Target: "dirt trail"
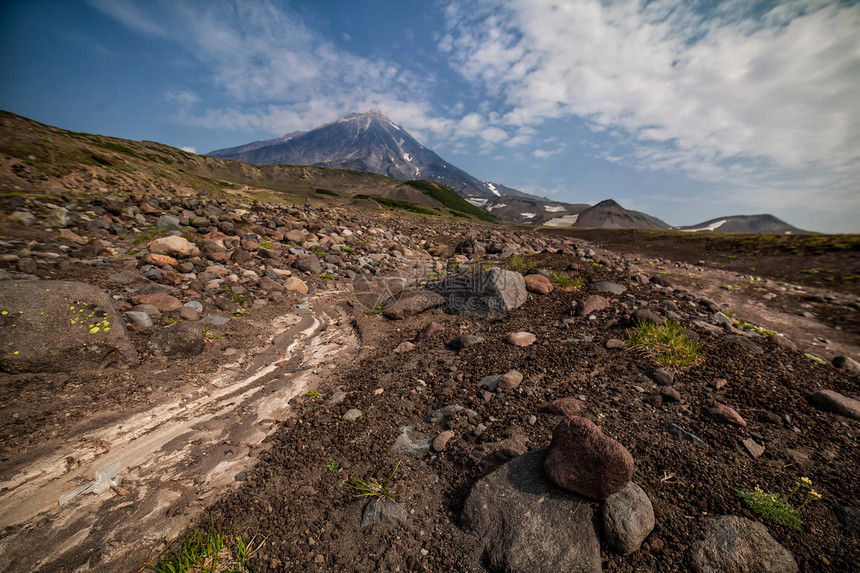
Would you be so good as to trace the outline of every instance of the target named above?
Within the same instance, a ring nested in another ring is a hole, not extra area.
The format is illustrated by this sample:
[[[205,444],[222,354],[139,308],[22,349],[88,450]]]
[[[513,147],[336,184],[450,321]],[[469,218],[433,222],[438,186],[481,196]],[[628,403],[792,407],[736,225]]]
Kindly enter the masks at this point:
[[[273,321],[261,351],[224,367],[216,378],[194,381],[176,400],[166,401],[87,433],[71,450],[67,444],[37,459],[0,484],[0,528],[10,528],[0,543],[0,571],[59,571],[72,570],[133,571],[194,520],[208,503],[239,483],[241,473],[252,465],[277,420],[288,416],[290,400],[313,387],[317,377],[349,359],[356,350],[356,338],[345,315],[346,292],[326,292],[311,300],[309,309],[296,308]],[[123,481],[120,486],[103,494],[82,494],[61,507],[57,499],[114,462],[120,462]],[[67,459],[77,459],[80,465],[69,472]]]

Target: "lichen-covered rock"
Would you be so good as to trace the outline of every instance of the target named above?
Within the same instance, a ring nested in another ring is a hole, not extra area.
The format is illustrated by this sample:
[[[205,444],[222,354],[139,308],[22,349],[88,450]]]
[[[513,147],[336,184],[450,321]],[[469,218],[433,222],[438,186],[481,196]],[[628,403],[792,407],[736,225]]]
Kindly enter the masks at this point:
[[[132,345],[123,319],[110,296],[99,288],[79,282],[53,281],[0,281],[0,369],[10,372],[51,372],[98,368],[108,366],[131,366],[138,364],[137,353]]]
[[[521,306],[527,299],[527,292],[523,276],[515,272],[494,267],[483,271],[452,278],[447,280],[428,284],[426,288],[443,296],[446,300],[445,311],[455,314],[495,319],[507,316],[509,310]]]
[[[799,569],[793,555],[769,534],[767,527],[761,523],[737,516],[728,515],[711,518],[705,525],[705,537],[693,547],[693,565],[698,573],[747,573],[751,572],[772,573],[796,573]]]
[[[147,344],[147,349],[149,353],[156,356],[179,357],[190,357],[195,356],[203,352],[205,345],[205,338],[202,328],[196,323],[184,321],[167,327],[151,336]]]
[[[654,528],[655,520],[652,504],[646,493],[636,484],[631,481],[620,491],[608,497],[603,507],[603,518],[604,532],[608,543],[616,551],[624,555],[631,553],[639,549],[643,541]]]

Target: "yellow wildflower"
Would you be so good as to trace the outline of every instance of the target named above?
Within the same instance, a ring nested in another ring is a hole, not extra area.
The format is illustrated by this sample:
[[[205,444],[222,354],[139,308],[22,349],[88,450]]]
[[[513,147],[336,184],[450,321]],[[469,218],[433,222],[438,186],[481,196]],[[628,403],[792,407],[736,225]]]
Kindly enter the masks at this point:
[[[808,487],[811,487],[812,483],[810,479],[807,477],[801,477],[800,480],[800,482],[804,485]]]

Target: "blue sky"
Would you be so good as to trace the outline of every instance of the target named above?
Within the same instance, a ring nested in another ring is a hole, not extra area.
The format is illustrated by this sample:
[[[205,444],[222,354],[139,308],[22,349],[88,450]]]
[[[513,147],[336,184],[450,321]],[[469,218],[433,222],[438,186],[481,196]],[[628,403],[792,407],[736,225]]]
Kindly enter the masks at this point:
[[[860,232],[860,3],[811,0],[754,3],[746,0],[684,2],[680,0],[626,1],[463,0],[454,2],[415,0],[325,1],[7,0],[0,3],[0,108],[63,128],[139,140],[148,139],[203,152],[313,128],[351,113],[379,109],[440,155],[475,176],[562,201],[593,204],[607,197],[678,226],[730,214],[772,213],[799,227],[826,232]]]

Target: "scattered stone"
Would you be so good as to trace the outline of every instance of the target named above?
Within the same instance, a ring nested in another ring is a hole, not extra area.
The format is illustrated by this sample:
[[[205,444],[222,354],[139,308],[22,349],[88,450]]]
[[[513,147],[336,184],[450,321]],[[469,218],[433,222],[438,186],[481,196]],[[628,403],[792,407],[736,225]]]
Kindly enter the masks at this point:
[[[44,227],[55,228],[64,228],[69,227],[72,223],[71,215],[68,210],[62,207],[59,207],[52,210],[44,222]]]
[[[749,455],[754,459],[758,459],[764,452],[765,448],[756,442],[751,438],[746,438],[741,440],[742,443]]]
[[[652,406],[658,408],[662,407],[663,399],[661,395],[657,394],[658,395],[650,395],[643,398],[642,399],[643,402]]]
[[[658,384],[666,386],[671,386],[674,382],[674,373],[668,370],[659,368],[652,371],[651,376]]]
[[[816,407],[823,410],[837,413],[855,419],[860,419],[860,401],[847,397],[832,390],[819,390],[812,394],[811,398]]]
[[[580,412],[583,406],[582,401],[572,397],[567,397],[563,398],[559,398],[542,404],[538,407],[538,411],[542,413],[556,414],[565,416],[567,418],[571,417]]]
[[[306,485],[302,485],[298,490],[299,495],[307,496],[310,497],[318,495],[316,491],[312,486]]]
[[[594,312],[605,309],[609,307],[609,302],[604,297],[597,295],[591,295],[581,300],[577,304],[575,314],[578,316],[586,316]]]
[[[158,254],[168,255],[176,257],[188,257],[193,256],[198,249],[193,244],[183,237],[177,236],[167,236],[156,239],[148,244],[148,249],[151,253]]]
[[[680,392],[674,388],[670,386],[664,386],[660,388],[660,394],[666,402],[680,402],[681,398]]]
[[[306,283],[300,279],[293,277],[291,277],[286,280],[284,284],[284,288],[288,291],[298,292],[301,294],[307,294],[309,289]]]
[[[177,357],[186,358],[195,356],[203,352],[205,345],[203,329],[198,324],[184,321],[167,327],[151,336],[147,344],[147,349],[149,353],[155,356]]]
[[[626,344],[623,340],[617,339],[608,339],[605,344],[605,348],[609,350],[617,350],[626,348]]]
[[[120,286],[139,287],[150,282],[148,278],[138,272],[130,271],[124,271],[110,275],[107,280],[108,284]]]
[[[7,217],[8,221],[20,224],[26,226],[30,226],[34,225],[37,221],[35,216],[31,212],[27,211],[16,211]]]
[[[860,374],[860,363],[853,359],[849,357],[841,356],[835,356],[832,361],[833,366],[838,369],[843,369],[856,374]]]
[[[506,317],[509,310],[520,306],[528,299],[524,278],[519,273],[494,267],[480,272],[464,275],[439,282],[429,283],[427,289],[440,294],[446,299],[445,310],[450,313],[494,319]]]
[[[195,322],[200,319],[199,313],[195,310],[187,305],[183,305],[179,310],[179,315],[183,320]]]
[[[767,528],[764,524],[737,516],[727,515],[711,518],[705,524],[705,537],[694,545],[692,555],[693,563],[697,570],[703,573],[745,573],[750,572],[773,573],[795,573],[799,571],[798,565],[792,555],[770,535]]]
[[[425,340],[430,338],[438,332],[442,332],[446,329],[442,325],[435,321],[427,324],[417,333],[416,338],[418,340]]]
[[[458,350],[466,348],[485,342],[483,337],[475,335],[464,334],[453,337],[452,339],[448,341],[447,345],[453,349]]]
[[[782,420],[779,415],[776,414],[767,410],[759,409],[753,410],[753,414],[756,420],[761,422],[778,425],[782,425]]]
[[[415,348],[414,344],[408,341],[404,341],[395,348],[393,352],[398,354],[408,352]]]
[[[791,351],[793,352],[798,350],[797,345],[791,340],[782,334],[778,334],[770,337],[775,342],[777,346],[785,350]]]
[[[182,229],[179,218],[173,216],[167,215],[161,215],[157,220],[155,224],[156,228],[165,230],[169,231]]]
[[[704,413],[706,417],[716,422],[744,427],[747,425],[746,421],[732,408],[718,402],[713,402]]]
[[[591,290],[598,292],[608,293],[617,295],[621,295],[627,291],[626,287],[617,283],[609,281],[599,281],[591,284]]]
[[[382,304],[384,317],[393,320],[398,320],[415,315],[430,309],[443,306],[446,302],[444,297],[437,293],[426,290],[419,291],[404,291],[393,296],[387,300]]]
[[[312,254],[299,255],[294,264],[296,268],[300,271],[309,273],[315,275],[322,273],[322,267],[317,256]]]
[[[404,507],[391,501],[377,497],[370,500],[364,510],[362,515],[361,528],[371,526],[377,523],[381,523],[390,526],[396,526],[405,522],[408,515]]]
[[[721,378],[712,380],[707,385],[715,390],[720,390],[725,387],[728,383],[727,379]]]
[[[226,324],[230,322],[229,318],[216,315],[207,315],[200,320],[200,324],[210,324],[214,326],[221,326]]]
[[[527,332],[513,332],[507,334],[506,340],[508,343],[516,346],[524,347],[529,346],[536,341],[536,337],[534,334]]]
[[[530,292],[542,295],[549,294],[554,289],[551,281],[542,275],[538,274],[530,274],[524,277],[526,289]]]
[[[125,320],[139,329],[145,329],[153,327],[154,323],[151,317],[147,313],[139,311],[128,311],[123,314]]]
[[[354,422],[364,414],[359,410],[354,408],[347,411],[342,417],[342,419],[349,422]]]
[[[455,435],[453,431],[448,430],[442,432],[438,435],[434,439],[432,443],[432,447],[434,451],[439,452],[443,451],[446,447],[450,439]]]
[[[180,300],[166,293],[154,293],[150,294],[136,295],[132,299],[133,304],[144,304],[153,306],[162,312],[169,312],[178,310],[183,306]]]
[[[492,392],[496,392],[498,388],[498,382],[502,375],[489,375],[491,376],[486,376],[480,379],[479,384],[478,383],[479,388],[486,388],[487,391]]]
[[[32,372],[52,372],[82,369],[96,370],[106,366],[130,366],[138,364],[137,353],[130,340],[123,318],[117,309],[111,296],[96,287],[79,282],[26,280],[22,281],[0,281],[0,369],[11,373]]]
[[[655,518],[651,501],[641,487],[631,481],[620,491],[608,497],[603,506],[603,519],[604,531],[608,544],[618,553],[626,555],[638,550],[644,540],[654,528]]]
[[[854,537],[860,539],[860,509],[848,506],[841,506],[836,509],[837,517],[845,529],[852,533]]]
[[[585,496],[597,499],[605,499],[610,495],[619,491],[630,481],[634,465],[632,457],[627,449],[615,440],[603,434],[601,430],[590,421],[584,418],[573,416],[565,420],[555,429],[545,464],[545,469],[550,479],[558,485]]]
[[[631,318],[633,322],[638,324],[645,323],[650,323],[660,325],[665,324],[665,319],[654,313],[644,308],[640,308],[633,312]]]
[[[667,427],[667,431],[672,435],[684,441],[686,441],[700,447],[708,447],[708,444],[695,435],[672,423]]]
[[[519,386],[523,379],[523,375],[518,371],[513,369],[500,376],[498,380],[497,389],[506,392],[513,390]],[[540,276],[538,275],[529,275],[532,276]]]
[[[454,404],[440,408],[429,413],[425,416],[424,421],[431,424],[438,424],[447,421],[448,417],[457,412],[465,410],[469,418],[477,417],[477,412],[470,409],[465,409],[462,405]]]
[[[584,573],[598,573],[602,571],[599,542],[592,520],[592,511],[589,500],[562,489],[550,482],[543,470],[547,447],[518,456],[474,484],[463,509],[462,522],[464,529],[473,533],[482,541],[487,564],[491,570],[515,573],[530,573],[556,571],[574,571]]]

